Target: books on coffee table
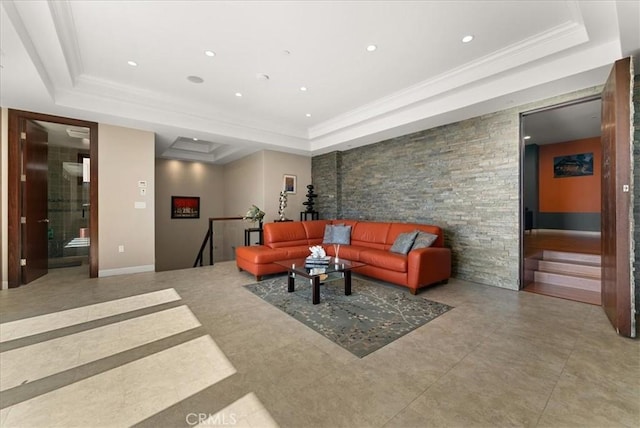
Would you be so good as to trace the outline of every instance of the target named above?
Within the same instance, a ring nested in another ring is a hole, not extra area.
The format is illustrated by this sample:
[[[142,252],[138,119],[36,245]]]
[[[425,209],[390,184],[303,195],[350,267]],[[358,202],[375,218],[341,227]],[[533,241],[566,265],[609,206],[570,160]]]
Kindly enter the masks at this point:
[[[330,255],[325,257],[316,258],[312,257],[307,257],[305,260],[305,265],[313,267],[314,266],[327,266],[331,259]]]

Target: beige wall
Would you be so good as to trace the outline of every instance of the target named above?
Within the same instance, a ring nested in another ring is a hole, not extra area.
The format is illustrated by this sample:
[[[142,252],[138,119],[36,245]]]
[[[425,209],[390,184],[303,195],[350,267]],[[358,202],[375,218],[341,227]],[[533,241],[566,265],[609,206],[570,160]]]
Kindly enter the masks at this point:
[[[296,194],[288,194],[287,201],[287,206],[284,211],[286,218],[294,220],[299,220],[299,213],[307,208],[302,204],[306,199],[305,195],[307,191],[306,186],[311,183],[311,157],[302,156],[273,151],[264,151],[264,206],[263,210],[268,214],[264,217],[270,222],[278,218],[279,200],[279,195],[283,188],[283,178],[284,174],[293,175],[297,176],[297,189]]]
[[[238,215],[244,215],[251,205],[255,204],[265,212],[265,223],[278,219],[279,194],[283,187],[283,174],[297,175],[297,194],[289,194],[285,214],[288,219],[299,220],[299,212],[305,208],[302,204],[306,199],[306,185],[311,183],[311,157],[302,156],[273,151],[262,151],[225,165],[225,215],[229,216]]]
[[[224,211],[226,217],[244,216],[253,203],[264,211],[263,177],[264,173],[264,152],[261,151],[224,165],[224,198],[225,204]],[[224,234],[223,253],[224,260],[234,260],[234,246],[244,245],[244,229],[258,226],[251,223],[240,221],[229,221],[216,225],[222,229]],[[251,237],[254,243],[257,239],[257,234],[253,233]]]
[[[223,166],[215,166],[192,162],[155,160],[154,133],[104,124],[99,125],[99,276],[105,276],[146,271],[185,268],[192,266],[207,228],[207,217],[230,216],[243,216],[251,205],[255,204],[266,212],[265,221],[277,220],[278,200],[284,174],[297,175],[297,193],[289,196],[285,213],[288,218],[297,220],[304,207],[306,185],[311,183],[311,158],[272,151],[262,151]],[[2,287],[7,286],[7,212],[7,190],[8,110],[3,108],[0,125],[2,174],[0,181],[2,195],[0,208],[2,213],[1,245]],[[243,230],[253,225],[240,221],[219,222],[215,228],[215,260],[233,259],[233,247],[244,244]],[[201,197],[201,218],[197,220],[170,220],[170,199],[171,195],[192,195]],[[141,179],[147,182],[146,195],[142,196],[138,184]],[[145,208],[135,208],[136,202],[145,204]],[[124,253],[119,252],[119,245],[124,246]]]
[[[160,271],[192,267],[208,226],[208,217],[222,217],[224,213],[224,172],[222,166],[193,162],[186,162],[175,160],[155,159],[155,180],[156,184],[155,197],[156,202],[155,225],[156,270]],[[200,196],[200,219],[171,219],[170,208],[171,196]],[[216,245],[214,252],[214,260],[221,259],[222,243],[222,236],[214,232],[214,241]],[[208,254],[203,262],[208,263]]]
[[[253,203],[266,212],[265,222],[277,219],[279,193],[282,189],[284,173],[297,175],[298,193],[289,196],[285,213],[289,219],[299,220],[299,212],[303,210],[307,184],[311,183],[311,158],[272,151],[261,151],[220,167],[194,162],[156,160],[156,271],[189,268],[194,262],[208,226],[207,217],[242,217]],[[234,248],[244,245],[244,229],[257,226],[243,221],[233,220],[214,222],[214,261],[231,260],[234,256]],[[170,220],[170,199],[171,195],[201,196],[201,218],[197,220]],[[251,242],[257,242],[257,233],[251,234]],[[205,254],[204,264],[209,263],[208,254]]]
[[[6,231],[8,231],[8,109],[2,107],[0,121],[0,185],[0,216],[1,220],[0,237],[0,266],[1,288],[4,289],[8,288],[8,237]]]
[[[264,173],[264,152],[262,151],[245,157],[234,162],[224,165],[224,173],[225,191],[224,196],[225,204],[224,211],[226,216],[236,216],[245,214],[253,203],[264,211],[263,177]]]
[[[98,132],[99,144],[99,276],[105,276],[154,270],[155,258],[154,232],[155,210],[154,198],[155,140],[154,133],[104,124],[99,124]],[[142,196],[137,183],[142,180],[147,182],[146,195]],[[124,252],[119,252],[120,245],[124,246]],[[143,207],[136,208],[136,204],[142,204]]]

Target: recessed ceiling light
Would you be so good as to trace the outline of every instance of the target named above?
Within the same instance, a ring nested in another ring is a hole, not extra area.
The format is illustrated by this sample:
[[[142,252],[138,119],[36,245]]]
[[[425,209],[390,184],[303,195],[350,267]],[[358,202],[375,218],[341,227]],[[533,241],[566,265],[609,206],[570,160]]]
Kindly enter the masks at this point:
[[[236,92],[235,95],[237,97],[242,97],[242,93],[238,92]]]
[[[213,51],[209,50],[205,50],[204,52],[206,56],[211,57],[213,57],[217,54]]]
[[[527,135],[525,137],[524,135],[524,140],[528,140],[531,139],[531,136]]]
[[[283,50],[283,54],[286,55],[290,55],[291,53],[291,51],[287,50]]]
[[[376,50],[377,48],[377,46],[373,44],[369,45],[368,45],[366,49],[368,52],[372,52]]]
[[[198,138],[195,138],[194,136],[193,141],[198,141]]]
[[[471,42],[474,38],[474,36],[472,35],[467,35],[463,37],[462,40],[463,43],[467,43]]]
[[[266,81],[270,79],[269,75],[268,75],[264,73],[257,73],[256,75],[256,79],[259,80]]]
[[[304,91],[303,92],[307,91],[307,87],[303,86],[301,88],[300,86],[300,91]]]
[[[306,113],[305,116],[307,117],[311,117],[312,116],[311,113]]]
[[[137,62],[130,60],[126,62],[128,63],[127,64],[133,67],[136,67],[138,65]]]
[[[188,76],[187,79],[188,80],[193,83],[199,84],[204,82],[204,81],[201,77],[192,75],[190,76]]]

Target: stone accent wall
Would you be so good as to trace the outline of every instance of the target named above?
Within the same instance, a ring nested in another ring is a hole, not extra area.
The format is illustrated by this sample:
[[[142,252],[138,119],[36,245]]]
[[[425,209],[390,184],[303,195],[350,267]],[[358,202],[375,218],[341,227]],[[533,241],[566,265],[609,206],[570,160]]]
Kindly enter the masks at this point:
[[[339,153],[331,153],[313,158],[312,169],[313,183],[317,190],[320,218],[349,218],[367,220],[388,220],[436,224],[444,228],[446,245],[452,249],[453,261],[453,276],[465,280],[512,289],[519,289],[520,231],[520,113],[601,93],[601,87],[596,87],[407,135]]]
[[[323,155],[312,158],[312,181],[315,193],[319,195],[314,206],[315,210],[318,211],[323,219],[331,219],[342,218],[341,211],[341,201],[342,195],[341,191],[342,169],[342,152],[333,152]]]
[[[348,218],[372,220],[404,221],[439,225],[446,230],[445,244],[453,250],[453,269],[456,277],[484,283],[493,283],[505,287],[514,286],[512,278],[517,277],[519,250],[517,241],[512,238],[518,231],[519,199],[511,197],[518,194],[518,114],[514,111],[505,111],[408,135],[343,153],[342,185],[345,190],[342,197],[343,217]],[[501,265],[500,271],[496,272],[495,265]]]

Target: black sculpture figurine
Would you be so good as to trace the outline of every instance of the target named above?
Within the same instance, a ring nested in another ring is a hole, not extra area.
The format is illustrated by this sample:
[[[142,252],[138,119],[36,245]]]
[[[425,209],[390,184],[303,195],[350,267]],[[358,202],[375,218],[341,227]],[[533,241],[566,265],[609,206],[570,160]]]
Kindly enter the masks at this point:
[[[304,204],[302,205],[306,205],[306,212],[314,212],[314,207],[313,209],[314,202],[314,198],[318,198],[318,195],[314,193],[314,185],[310,184],[306,186],[308,190],[307,193],[306,198],[307,196],[307,201],[302,203]]]

